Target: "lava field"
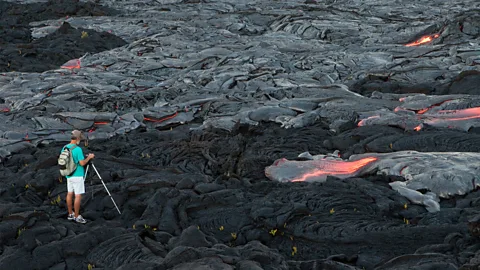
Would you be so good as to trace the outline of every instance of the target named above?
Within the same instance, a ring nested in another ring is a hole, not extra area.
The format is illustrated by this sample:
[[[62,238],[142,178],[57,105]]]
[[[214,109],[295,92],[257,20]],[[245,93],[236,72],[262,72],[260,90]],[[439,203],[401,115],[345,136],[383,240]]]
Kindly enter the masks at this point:
[[[206,270],[305,269],[358,270],[367,269],[480,270],[480,2],[474,0],[429,1],[331,0],[273,1],[115,0],[82,1],[76,0],[0,1],[0,238],[0,269],[197,269]],[[70,141],[71,130],[82,130],[89,140],[81,144],[84,154],[93,153],[101,179],[91,169],[87,175],[80,213],[89,222],[80,224],[67,220],[66,179],[61,177],[57,161],[61,148]],[[101,180],[122,212],[118,212]]]

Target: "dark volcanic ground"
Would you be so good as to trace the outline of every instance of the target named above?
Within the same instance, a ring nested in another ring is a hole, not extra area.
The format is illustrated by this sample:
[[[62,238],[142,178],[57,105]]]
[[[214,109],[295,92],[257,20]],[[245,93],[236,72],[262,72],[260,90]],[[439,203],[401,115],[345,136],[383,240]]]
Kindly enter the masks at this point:
[[[402,1],[394,2],[364,1],[269,1],[217,2],[173,1],[58,1],[24,4],[0,2],[2,40],[0,44],[0,164],[0,269],[456,269],[471,270],[480,268],[480,192],[473,180],[470,193],[440,199],[440,212],[430,212],[393,190],[388,183],[405,180],[402,176],[377,174],[376,170],[360,177],[342,179],[331,176],[324,182],[279,183],[265,177],[265,168],[281,158],[297,160],[300,153],[327,154],[339,150],[342,158],[365,153],[391,153],[408,150],[423,152],[480,152],[480,124],[477,116],[457,117],[440,126],[434,121],[440,114],[422,114],[430,109],[459,110],[479,107],[480,59],[480,10],[477,1]],[[66,184],[56,165],[58,153],[73,128],[84,130],[90,139],[83,153],[95,152],[95,164],[122,212],[119,216],[99,178],[89,171],[81,213],[89,222],[83,226],[66,220]],[[359,127],[359,120],[394,110],[402,121],[392,120]],[[404,46],[427,35],[433,37],[429,43]],[[59,69],[67,61],[78,58],[79,67]],[[432,180],[444,179],[437,174]]]
[[[112,9],[103,7],[92,2],[83,3],[75,0],[63,0],[59,1],[51,1],[44,3],[34,3],[25,5],[5,2],[0,2],[0,15],[2,19],[0,26],[2,38],[0,42],[1,51],[0,56],[0,72],[18,71],[25,72],[40,72],[57,68],[71,59],[82,57],[86,52],[95,53],[111,49],[127,44],[122,39],[108,33],[99,33],[85,29],[72,29],[69,24],[58,24],[54,34],[34,40],[31,34],[29,23],[43,20],[73,16],[98,16],[113,15],[119,13]],[[86,36],[82,36],[82,32],[87,32]]]

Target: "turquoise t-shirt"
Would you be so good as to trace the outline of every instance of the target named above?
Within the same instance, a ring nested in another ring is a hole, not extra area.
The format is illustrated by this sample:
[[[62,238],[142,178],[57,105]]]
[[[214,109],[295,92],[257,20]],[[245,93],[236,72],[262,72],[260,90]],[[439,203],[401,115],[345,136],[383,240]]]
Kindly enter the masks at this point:
[[[73,149],[72,154],[75,164],[77,164],[76,170],[74,172],[71,176],[66,176],[66,178],[75,177],[81,177],[83,178],[85,173],[84,168],[84,167],[79,164],[79,161],[85,159],[82,148],[78,146]],[[70,148],[72,147],[76,144],[69,144],[62,148],[61,152],[65,147]]]

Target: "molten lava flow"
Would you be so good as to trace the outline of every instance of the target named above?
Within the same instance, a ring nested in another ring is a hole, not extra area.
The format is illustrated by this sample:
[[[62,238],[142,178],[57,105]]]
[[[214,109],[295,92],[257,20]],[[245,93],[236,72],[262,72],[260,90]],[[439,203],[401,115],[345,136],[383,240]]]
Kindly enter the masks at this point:
[[[164,117],[160,119],[156,119],[145,117],[144,118],[145,121],[156,122],[162,122],[173,118],[177,116],[178,114],[178,112],[175,112],[174,114]]]
[[[409,47],[413,46],[417,46],[428,43],[437,38],[441,35],[438,34],[434,34],[432,35],[428,35],[424,36],[417,40],[413,42],[406,44],[405,46]]]
[[[480,118],[480,107],[476,107],[474,108],[463,109],[457,110],[443,110],[438,112],[435,116],[439,118],[429,119],[426,121],[431,123],[435,122],[446,121],[463,121],[472,119],[476,119]]]
[[[456,117],[460,117],[464,118],[469,117],[466,119],[471,119],[480,117],[480,107],[476,107],[472,108],[463,109],[455,110],[444,110],[438,111],[438,114],[442,114],[451,116]]]
[[[425,108],[418,111],[417,110],[417,114],[423,114],[429,110],[431,108],[429,107],[430,108]]]
[[[307,173],[306,173],[299,177],[292,180],[292,182],[298,182],[307,181],[309,178],[330,175],[344,175],[353,174],[365,166],[377,160],[377,157],[367,157],[360,160],[354,161],[348,161],[330,160],[324,161],[330,163],[329,166],[325,166],[325,168],[320,169]]]
[[[409,130],[413,128],[413,130],[418,131],[422,130],[426,125],[430,125],[438,127],[456,128],[457,129],[467,130],[471,127],[480,127],[480,107],[469,108],[465,109],[447,110],[432,110],[431,108],[437,105],[433,105],[426,109],[416,110],[411,110],[397,107],[394,112],[405,111],[410,111],[416,113],[404,114],[386,114],[382,116],[381,121],[379,121],[378,116],[371,117],[364,119],[358,123],[358,126],[381,124],[385,125],[398,126]]]
[[[73,59],[69,61],[68,62],[61,66],[61,68],[68,69],[79,69],[81,68],[81,64],[80,59]]]
[[[96,131],[97,127],[95,126],[103,125],[107,125],[111,123],[109,122],[105,122],[97,121],[99,122],[94,122],[94,126],[88,130],[89,133],[93,133],[92,132]]]
[[[415,111],[417,115],[418,114],[424,114],[430,110],[434,108],[442,105],[447,102],[451,101],[451,99],[447,99],[449,100],[442,101],[438,103],[432,105],[426,108],[420,109],[421,110],[416,110],[406,109],[401,107],[397,107],[393,110],[396,112],[401,111],[406,111],[404,110],[411,111]]]
[[[441,110],[427,118],[424,122],[431,125],[439,125],[437,124],[444,125],[450,122],[455,121],[461,122],[462,121],[466,121],[474,119],[480,119],[480,107],[476,107],[474,108],[463,109],[455,110]],[[447,128],[452,128],[452,125],[448,125]]]
[[[366,125],[366,121],[370,119],[379,118],[381,117],[377,115],[373,116],[371,116],[358,122],[357,126],[364,126]]]

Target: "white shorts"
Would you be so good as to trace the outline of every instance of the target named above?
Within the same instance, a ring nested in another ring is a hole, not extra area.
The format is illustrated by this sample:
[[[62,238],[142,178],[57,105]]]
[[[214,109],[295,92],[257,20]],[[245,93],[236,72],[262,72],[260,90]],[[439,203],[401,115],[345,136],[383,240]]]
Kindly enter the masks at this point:
[[[83,177],[72,177],[68,179],[67,180],[67,192],[72,192],[79,195],[85,193],[85,188],[84,181]]]

